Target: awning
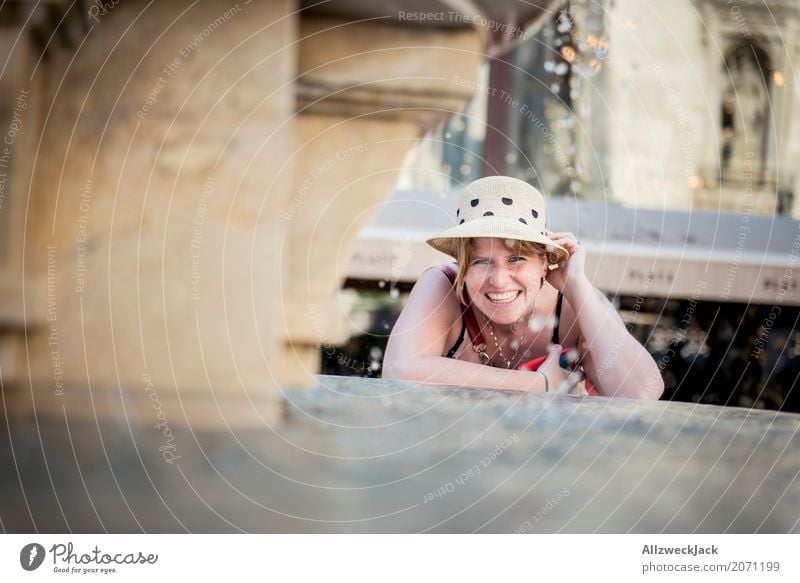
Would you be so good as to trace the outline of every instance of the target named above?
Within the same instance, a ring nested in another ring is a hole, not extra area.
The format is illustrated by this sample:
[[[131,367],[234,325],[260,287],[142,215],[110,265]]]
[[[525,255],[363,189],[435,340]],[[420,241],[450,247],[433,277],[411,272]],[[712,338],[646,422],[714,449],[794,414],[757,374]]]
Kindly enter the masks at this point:
[[[628,208],[614,203],[560,199],[549,199],[550,229],[574,232],[587,250],[587,274],[596,287],[607,293],[622,295],[800,306],[800,290],[794,273],[800,262],[800,222],[786,217],[758,215]],[[453,225],[459,193],[424,190],[397,190],[383,203],[372,223],[361,232],[356,249],[346,269],[348,278],[413,283],[426,268],[452,260],[427,246],[424,239]]]

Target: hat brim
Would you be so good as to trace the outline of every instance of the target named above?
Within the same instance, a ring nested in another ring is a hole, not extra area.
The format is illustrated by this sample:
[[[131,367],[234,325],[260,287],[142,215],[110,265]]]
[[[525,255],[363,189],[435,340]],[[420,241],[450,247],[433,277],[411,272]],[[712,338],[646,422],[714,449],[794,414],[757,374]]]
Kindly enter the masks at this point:
[[[483,237],[511,239],[538,243],[544,246],[548,254],[549,264],[557,264],[566,260],[569,254],[565,248],[555,243],[542,233],[530,226],[506,217],[490,216],[472,220],[448,229],[436,237],[430,238],[426,242],[437,250],[451,256],[456,257],[457,244],[460,239]]]

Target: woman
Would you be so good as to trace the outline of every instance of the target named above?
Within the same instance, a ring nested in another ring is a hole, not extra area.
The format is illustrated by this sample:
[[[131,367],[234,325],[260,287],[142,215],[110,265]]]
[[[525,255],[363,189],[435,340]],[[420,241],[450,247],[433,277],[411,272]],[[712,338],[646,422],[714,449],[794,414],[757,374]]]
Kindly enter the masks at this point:
[[[531,185],[510,177],[486,177],[473,182],[463,191],[456,214],[457,225],[427,243],[457,260],[455,265],[432,268],[421,274],[391,334],[384,359],[383,377],[443,384],[544,392],[564,389],[574,382],[575,374],[559,365],[562,346],[576,349],[584,374],[600,395],[658,399],[663,391],[663,382],[653,359],[626,329],[622,321],[603,294],[594,289],[584,274],[585,252],[572,233],[547,231],[545,200]],[[548,356],[536,371],[516,369],[522,364],[544,355]]]

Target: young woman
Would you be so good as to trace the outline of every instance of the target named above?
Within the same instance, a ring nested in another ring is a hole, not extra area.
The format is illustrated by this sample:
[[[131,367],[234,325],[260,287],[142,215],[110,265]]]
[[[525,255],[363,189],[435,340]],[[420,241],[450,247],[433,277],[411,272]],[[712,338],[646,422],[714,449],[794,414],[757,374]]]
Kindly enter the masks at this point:
[[[576,349],[579,365],[596,394],[658,400],[663,391],[663,382],[654,360],[629,333],[604,295],[593,288],[584,273],[585,252],[572,233],[547,231],[545,199],[532,185],[510,177],[486,177],[473,182],[463,191],[456,214],[457,225],[427,242],[435,248],[455,258],[456,263],[426,270],[417,282],[391,334],[384,359],[383,377],[441,384],[544,392],[562,390],[576,381],[576,375],[560,365],[562,347]],[[547,357],[536,371],[516,369],[522,364],[542,356]]]

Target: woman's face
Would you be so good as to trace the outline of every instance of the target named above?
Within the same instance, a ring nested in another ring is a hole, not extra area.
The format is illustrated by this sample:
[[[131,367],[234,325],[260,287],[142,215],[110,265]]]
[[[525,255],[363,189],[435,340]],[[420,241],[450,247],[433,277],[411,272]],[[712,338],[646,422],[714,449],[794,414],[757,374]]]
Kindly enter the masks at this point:
[[[546,276],[547,267],[544,253],[533,256],[521,256],[506,247],[502,239],[496,238],[477,238],[472,241],[472,259],[465,276],[466,289],[474,305],[493,321],[499,324],[511,324],[530,314],[541,285],[541,279]]]

